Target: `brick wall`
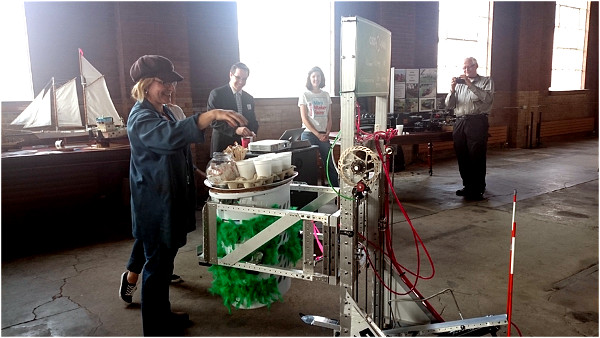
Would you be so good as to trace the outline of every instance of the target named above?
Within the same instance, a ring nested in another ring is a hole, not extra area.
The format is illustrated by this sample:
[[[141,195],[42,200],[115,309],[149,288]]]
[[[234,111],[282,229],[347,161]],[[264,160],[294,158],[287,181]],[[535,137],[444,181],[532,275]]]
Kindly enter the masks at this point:
[[[172,59],[178,72],[186,78],[177,88],[176,103],[183,107],[187,115],[204,110],[210,90],[227,82],[229,66],[239,58],[235,2],[25,2],[29,34],[31,59],[35,94],[53,76],[65,80],[78,76],[77,48],[82,48],[89,61],[105,75],[111,96],[120,114],[126,117],[133,102],[129,94],[133,83],[129,76],[129,66],[142,54],[162,54]],[[491,71],[496,84],[496,98],[490,119],[491,125],[509,125],[509,146],[522,147],[529,109],[515,108],[540,106],[534,113],[542,112],[542,120],[566,119],[581,116],[598,116],[598,24],[598,2],[592,2],[592,26],[589,33],[588,64],[587,70],[591,75],[585,81],[588,90],[580,93],[549,93],[554,15],[554,2],[496,2],[494,8],[493,44],[491,53]],[[335,2],[335,21],[338,28],[341,16],[359,16],[383,25],[392,32],[392,66],[402,68],[435,67],[437,63],[437,38],[438,6],[436,2],[363,2]],[[261,127],[258,138],[273,138],[280,135],[283,130],[299,126],[300,122],[296,98],[280,99],[257,98],[257,110]],[[196,149],[200,167],[207,152],[206,145],[198,145]],[[334,113],[339,115],[339,102],[336,97],[337,88],[331,93],[335,100]],[[339,59],[339,42],[336,42],[336,59]],[[336,73],[339,78],[339,63],[335,63]],[[335,29],[336,41],[339,41],[339,30]],[[333,79],[333,83],[339,83],[339,79]]]

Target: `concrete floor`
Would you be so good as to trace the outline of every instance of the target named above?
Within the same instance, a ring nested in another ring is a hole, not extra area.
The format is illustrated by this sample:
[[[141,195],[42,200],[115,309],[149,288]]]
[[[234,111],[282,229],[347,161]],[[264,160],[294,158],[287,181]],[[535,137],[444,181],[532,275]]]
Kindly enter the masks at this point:
[[[517,190],[516,222],[517,230],[512,319],[524,336],[598,336],[598,139],[585,139],[576,141],[546,144],[538,149],[496,149],[489,152],[486,201],[467,202],[453,193],[461,187],[455,160],[435,162],[434,176],[429,176],[425,164],[414,164],[395,176],[394,184],[400,200],[432,257],[435,267],[435,278],[418,282],[418,290],[426,297],[447,288],[452,289],[464,318],[506,313],[508,273],[513,192]],[[128,305],[117,296],[119,281],[130,252],[132,239],[125,239],[66,249],[55,248],[52,252],[2,261],[2,336],[141,336],[140,290],[134,295],[134,304]],[[185,336],[332,336],[332,330],[305,324],[300,320],[299,312],[339,319],[338,287],[295,279],[282,301],[260,309],[227,311],[220,298],[209,293],[212,277],[207,268],[197,264],[196,246],[201,243],[202,235],[199,228],[188,236],[188,243],[177,256],[175,270],[185,281],[171,286],[171,302],[174,310],[189,312],[193,325],[185,331]],[[396,254],[401,263],[414,266],[415,248],[406,221],[396,208],[393,218]],[[448,293],[431,299],[431,303],[446,320],[459,319],[459,311]],[[512,336],[519,335],[513,326]],[[504,328],[498,335],[507,335]]]

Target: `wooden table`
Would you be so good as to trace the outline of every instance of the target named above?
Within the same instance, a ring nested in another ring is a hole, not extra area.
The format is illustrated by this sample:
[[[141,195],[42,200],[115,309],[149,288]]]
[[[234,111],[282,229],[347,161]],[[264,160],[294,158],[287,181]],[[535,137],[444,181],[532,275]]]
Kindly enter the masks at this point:
[[[129,145],[112,145],[108,148],[96,148],[85,145],[73,146],[60,150],[50,147],[32,147],[15,151],[2,153],[1,167],[2,171],[1,183],[3,220],[9,215],[21,215],[35,213],[38,208],[56,209],[55,215],[59,214],[58,209],[74,213],[81,205],[85,206],[90,218],[103,217],[99,215],[111,215],[114,210],[101,210],[103,201],[118,206],[129,203],[128,187],[130,151]]]
[[[452,131],[443,131],[441,132],[417,132],[405,135],[395,136],[390,140],[390,144],[403,145],[413,145],[413,155],[418,152],[418,145],[426,143],[428,144],[428,155],[429,175],[431,176],[433,173],[433,142],[439,142],[452,141]]]

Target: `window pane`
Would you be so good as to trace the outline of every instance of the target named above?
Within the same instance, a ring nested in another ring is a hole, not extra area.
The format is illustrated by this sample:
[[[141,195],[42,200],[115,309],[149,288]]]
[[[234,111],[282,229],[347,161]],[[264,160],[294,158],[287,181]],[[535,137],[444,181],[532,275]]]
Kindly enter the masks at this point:
[[[489,19],[489,10],[490,2],[486,1],[439,1],[439,31],[438,54],[438,93],[447,93],[449,90],[451,78],[459,75],[463,73],[462,68],[464,59],[471,56],[476,58],[479,64],[478,71],[479,75],[489,75],[489,68],[487,64],[488,54],[488,47],[490,40],[488,25]],[[464,9],[468,7],[473,19],[468,26],[457,24],[457,20],[464,16]]]
[[[4,79],[0,85],[0,101],[29,101],[33,100],[33,92],[31,71],[25,18],[24,5],[22,1],[4,1],[0,13],[0,28],[3,33],[0,42],[3,47],[11,46],[2,52],[2,64],[11,66],[2,67],[0,74],[0,78]]]
[[[587,13],[587,2],[579,0],[556,1],[556,12],[552,68],[551,90],[577,90],[582,89],[583,61],[583,53]]]
[[[324,89],[332,95],[331,76],[330,36],[331,32],[330,17],[330,1],[325,1],[238,1],[238,29],[241,61],[249,66],[251,74],[244,89],[256,97],[298,97],[303,90],[308,72],[313,66],[320,66],[326,76],[326,85]]]

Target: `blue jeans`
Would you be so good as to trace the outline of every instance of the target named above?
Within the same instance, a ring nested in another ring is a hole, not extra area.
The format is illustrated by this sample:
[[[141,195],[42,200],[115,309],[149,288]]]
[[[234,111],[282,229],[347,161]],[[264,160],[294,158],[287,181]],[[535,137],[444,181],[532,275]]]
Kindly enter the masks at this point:
[[[135,239],[132,249],[131,255],[129,260],[127,266],[126,265],[127,270],[133,272],[137,274],[141,274],[143,267],[145,263],[145,257],[144,253],[143,244],[141,240]]]
[[[169,288],[174,266],[174,262],[178,249],[176,248],[168,248],[164,244],[153,241],[144,242],[144,252],[146,259],[143,269],[142,280],[141,299],[141,303],[143,331],[144,336],[171,336],[173,328],[170,323],[171,315],[171,306],[169,298]]]
[[[304,131],[301,136],[301,140],[307,140],[313,145],[317,145],[319,150],[320,155],[324,166],[327,166],[330,181],[332,186],[339,187],[339,181],[338,174],[335,168],[334,163],[335,160],[333,154],[333,150],[330,159],[328,165],[327,162],[330,147],[332,147],[328,141],[323,142],[318,139],[312,132],[308,131]]]
[[[148,243],[145,251],[143,240],[136,239],[133,245],[131,255],[126,268],[130,271],[139,274],[143,273],[142,278],[141,301],[143,332],[144,336],[169,336],[173,334],[167,330],[172,328],[169,322],[171,310],[169,298],[169,288],[174,266],[174,260],[178,250],[176,249],[168,248],[162,244],[156,245]]]

